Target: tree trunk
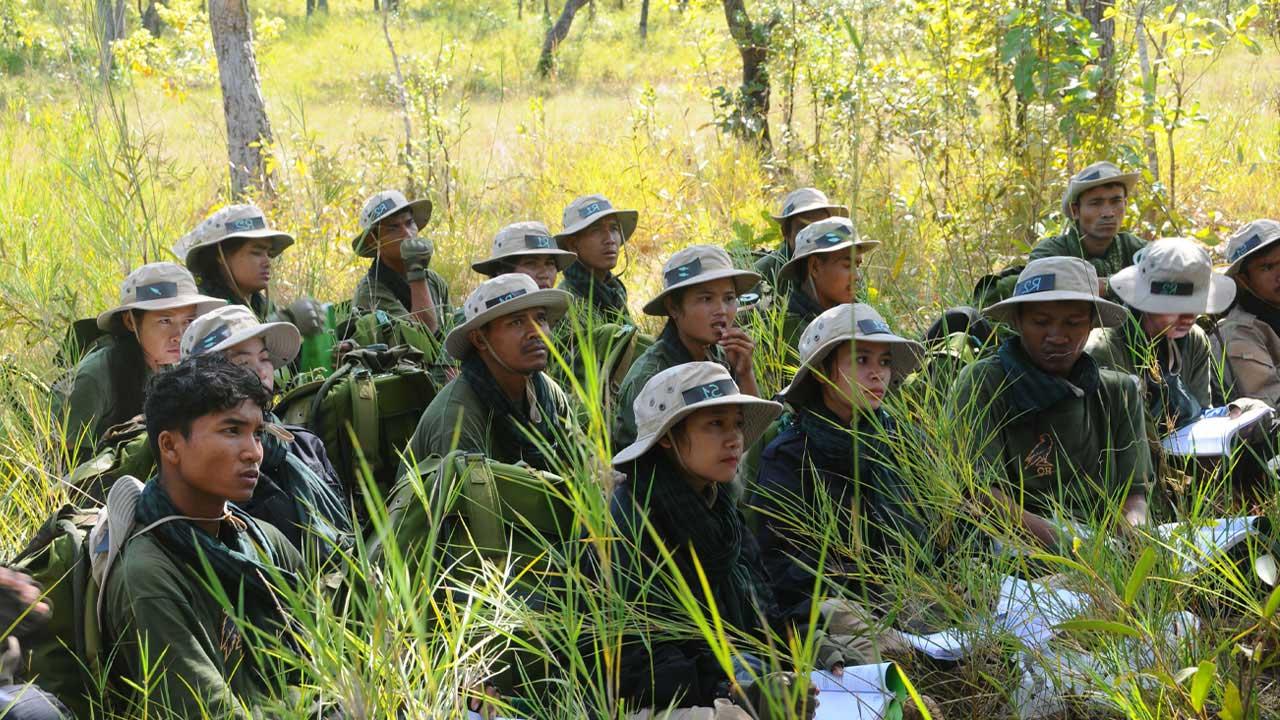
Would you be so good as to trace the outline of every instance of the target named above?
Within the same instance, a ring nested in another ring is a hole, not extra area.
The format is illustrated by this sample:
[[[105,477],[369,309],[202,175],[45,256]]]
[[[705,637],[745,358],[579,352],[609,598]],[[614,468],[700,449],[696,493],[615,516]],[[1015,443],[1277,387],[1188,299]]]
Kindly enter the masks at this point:
[[[100,42],[99,73],[103,81],[109,81],[114,65],[114,60],[112,52],[112,46],[114,42],[123,38],[125,31],[125,12],[126,8],[124,0],[96,0],[95,4]]]
[[[639,32],[639,36],[642,41],[647,40],[648,20],[650,4],[650,0],[642,0],[640,9]]]
[[[1154,119],[1153,106],[1157,80],[1150,61],[1145,23],[1145,5],[1140,3],[1135,21],[1136,31],[1137,51],[1143,87],[1143,141],[1146,154],[1148,170],[1153,178],[1159,178],[1159,162],[1154,133],[1149,129]]]
[[[327,14],[329,11],[328,0],[306,0],[306,14],[309,18],[314,12],[319,11]]]
[[[770,84],[767,65],[769,58],[768,46],[769,24],[752,23],[745,6],[745,0],[722,0],[727,23],[742,60],[742,81],[740,105],[740,122],[735,124],[735,130],[743,138],[758,142],[767,151],[771,146],[768,116],[770,104]]]
[[[540,76],[545,77],[550,75],[554,62],[554,54],[560,44],[567,36],[577,11],[586,4],[587,0],[565,0],[565,4],[559,17],[553,25],[549,28],[545,37],[540,59],[538,63],[537,70]]]
[[[1103,110],[1108,113],[1114,104],[1116,89],[1114,65],[1115,43],[1115,19],[1105,18],[1107,11],[1114,6],[1113,0],[1080,0],[1080,14],[1088,20],[1094,32],[1101,41],[1098,59],[1102,72],[1102,78],[1098,93],[1098,101]]]
[[[144,11],[140,14],[142,26],[154,37],[159,38],[163,31],[164,24],[160,17],[157,8],[162,5],[167,6],[167,3],[162,0],[151,0],[148,4]]]
[[[265,152],[273,138],[261,91],[252,38],[249,12],[245,0],[208,0],[209,20],[217,61],[225,115],[232,193],[238,197],[253,184],[269,194],[272,190],[270,175],[265,160]]]

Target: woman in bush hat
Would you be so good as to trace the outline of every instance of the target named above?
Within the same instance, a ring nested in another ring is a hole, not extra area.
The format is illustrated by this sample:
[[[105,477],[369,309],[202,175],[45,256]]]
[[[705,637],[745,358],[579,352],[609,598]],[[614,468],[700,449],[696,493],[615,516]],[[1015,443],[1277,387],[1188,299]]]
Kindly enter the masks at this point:
[[[615,208],[604,195],[593,194],[575,198],[565,209],[563,215],[563,228],[555,237],[561,249],[576,254],[576,262],[565,268],[560,288],[569,292],[598,315],[600,323],[632,324],[627,302],[627,288],[612,272],[617,266],[622,247],[634,232],[638,219],[638,211]]]
[[[1100,298],[1096,269],[1080,258],[1054,257],[1031,261],[1021,273],[1012,297],[986,309],[987,317],[1010,326],[1016,334],[1002,343],[996,355],[976,361],[962,370],[952,394],[954,411],[972,432],[957,441],[973,444],[961,449],[976,454],[985,476],[997,480],[986,500],[1047,547],[1056,547],[1061,529],[1049,519],[1061,511],[1074,521],[1098,524],[1119,513],[1130,526],[1145,523],[1152,462],[1146,438],[1143,398],[1131,376],[1102,368],[1083,350],[1093,327],[1117,327],[1129,316],[1123,307]]]
[[[723,365],[747,394],[757,394],[753,365],[754,343],[741,328],[735,326],[739,295],[759,283],[760,275],[734,267],[727,253],[722,248],[711,245],[694,245],[676,252],[663,267],[663,289],[642,308],[647,315],[669,318],[656,342],[635,360],[621,384],[612,436],[615,448],[626,446],[634,440],[636,429],[632,403],[648,380],[662,370],[687,362],[708,360]]]
[[[98,315],[97,324],[99,329],[110,334],[110,338],[88,353],[68,376],[56,384],[52,402],[52,413],[61,428],[69,449],[76,447],[81,461],[87,459],[109,428],[129,420],[142,412],[144,388],[150,376],[180,360],[180,339],[187,326],[200,315],[225,304],[224,300],[200,294],[191,273],[175,263],[161,262],[143,265],[129,274],[121,285],[119,305]]]
[[[799,232],[810,224],[832,217],[849,217],[848,207],[832,203],[823,191],[810,187],[803,187],[788,193],[783,200],[777,213],[771,216],[779,223],[782,239],[778,248],[757,260],[754,269],[762,278],[773,286],[775,296],[780,297],[790,294],[794,280],[780,276],[780,270],[792,258]]]
[[[212,214],[175,244],[174,251],[196,277],[202,292],[225,301],[250,307],[258,318],[264,320],[276,312],[269,296],[269,287],[274,263],[280,254],[294,243],[294,238],[287,233],[270,227],[262,210],[252,204],[237,204],[223,207]]]
[[[1218,326],[1227,366],[1227,398],[1233,400],[1243,397],[1258,398],[1274,408],[1280,407],[1280,221],[1263,219],[1249,222],[1228,239],[1226,252],[1229,265],[1224,273],[1235,281],[1238,291],[1235,305]]]
[[[794,290],[789,293],[784,321],[784,337],[792,348],[796,346],[805,327],[825,310],[854,301],[864,254],[879,245],[878,241],[862,240],[851,221],[843,216],[816,221],[800,230],[795,239],[794,251],[791,257],[778,271],[780,281],[790,283]]]
[[[1215,273],[1208,253],[1194,241],[1186,238],[1168,238],[1155,241],[1138,252],[1135,264],[1116,273],[1111,280],[1111,288],[1132,313],[1119,327],[1093,330],[1086,350],[1100,365],[1137,376],[1144,386],[1148,418],[1153,422],[1157,438],[1198,418],[1211,404],[1211,377],[1210,344],[1207,334],[1195,324],[1201,314],[1225,312],[1236,296],[1236,287],[1229,278]]]
[[[544,224],[534,221],[524,221],[508,225],[495,234],[489,258],[472,263],[472,270],[491,278],[506,273],[523,273],[534,279],[540,289],[554,289],[558,275],[575,262],[576,257],[574,253],[561,249]]]

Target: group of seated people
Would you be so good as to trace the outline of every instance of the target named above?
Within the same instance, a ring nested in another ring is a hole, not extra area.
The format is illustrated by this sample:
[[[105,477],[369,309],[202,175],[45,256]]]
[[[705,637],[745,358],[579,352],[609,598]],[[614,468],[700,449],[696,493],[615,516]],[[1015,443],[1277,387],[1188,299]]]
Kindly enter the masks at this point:
[[[900,650],[879,611],[839,588],[853,576],[833,569],[816,578],[820,549],[787,513],[817,503],[837,509],[838,537],[860,537],[859,550],[894,561],[909,538],[925,544],[930,530],[890,445],[920,432],[894,402],[930,354],[926,345],[898,334],[874,307],[857,301],[863,257],[879,243],[861,238],[847,210],[811,187],[787,194],[777,215],[783,242],[746,269],[718,245],[696,244],[678,250],[663,264],[660,289],[640,310],[667,320],[649,347],[633,360],[611,399],[612,476],[600,484],[620,536],[640,539],[609,567],[623,574],[673,564],[692,587],[705,581],[719,617],[743,633],[787,632],[818,612],[825,632],[816,663],[826,670],[870,662]],[[211,569],[254,627],[284,626],[271,586],[332,562],[357,529],[344,489],[318,438],[301,428],[284,428],[270,412],[275,373],[294,360],[319,311],[310,301],[277,309],[267,295],[273,261],[294,241],[251,205],[221,208],[180,241],[174,253],[188,264],[151,263],[132,272],[121,287],[121,303],[97,318],[111,339],[84,357],[53,399],[69,454],[89,455],[109,427],[142,414],[156,469],[137,500],[136,523],[152,529],[126,543],[104,583],[104,629],[126,678],[156,677],[147,691],[182,711],[201,706],[214,717],[247,712],[266,688],[243,636],[205,587]],[[968,431],[954,440],[975,458],[975,504],[1050,551],[1063,540],[1061,518],[1118,532],[1145,524],[1162,460],[1158,439],[1218,403],[1241,409],[1280,402],[1280,222],[1251,221],[1228,239],[1223,275],[1202,245],[1184,237],[1144,242],[1121,230],[1138,176],[1102,161],[1071,176],[1063,197],[1066,231],[1038,243],[1023,269],[986,285],[984,316],[1002,327],[998,339],[978,348],[947,388],[949,414]],[[490,256],[472,266],[487,278],[454,309],[446,281],[431,269],[432,244],[418,233],[430,218],[431,203],[387,190],[366,202],[352,249],[372,261],[352,300],[353,314],[381,314],[435,340],[457,371],[427,407],[404,453],[400,474],[413,473],[422,459],[460,450],[550,473],[562,470],[553,438],[571,437],[582,410],[549,372],[562,318],[577,310],[608,323],[634,325],[627,289],[613,271],[639,217],[596,194],[573,200],[556,235],[539,222],[515,222],[496,233]],[[715,707],[732,679],[704,642],[637,642],[622,652],[621,691],[632,708]],[[782,338],[794,351],[795,376],[776,398],[759,397],[754,338],[739,325],[739,296],[762,288],[783,308]]]

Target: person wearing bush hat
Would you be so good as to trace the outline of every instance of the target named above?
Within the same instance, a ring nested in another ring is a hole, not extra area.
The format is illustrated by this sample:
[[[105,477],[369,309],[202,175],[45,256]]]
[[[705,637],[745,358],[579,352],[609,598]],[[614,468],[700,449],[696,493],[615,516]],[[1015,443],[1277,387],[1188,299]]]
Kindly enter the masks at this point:
[[[779,223],[782,238],[778,247],[759,258],[753,266],[756,272],[773,287],[774,295],[778,297],[788,295],[793,287],[793,280],[778,275],[781,268],[790,260],[795,249],[798,233],[810,224],[831,217],[849,217],[848,207],[832,203],[822,191],[811,187],[802,187],[788,193],[782,201],[778,211],[771,216]]]
[[[793,291],[788,295],[783,334],[790,346],[795,347],[804,328],[822,312],[836,306],[854,302],[864,254],[880,245],[878,241],[861,239],[850,219],[838,216],[814,222],[801,230],[796,236],[793,255],[778,271],[777,276],[784,282],[792,283]]]
[[[1132,233],[1122,231],[1127,206],[1141,173],[1125,173],[1110,162],[1103,161],[1089,165],[1070,178],[1061,203],[1061,211],[1069,226],[1062,234],[1043,239],[1030,251],[1029,261],[1057,256],[1082,258],[1092,265],[1099,277],[1099,293],[1110,300],[1116,298],[1107,285],[1111,276],[1133,263],[1134,254],[1146,244]]]
[[[563,438],[573,419],[565,393],[545,372],[551,355],[548,345],[552,326],[566,312],[572,296],[559,289],[542,289],[527,275],[509,272],[483,282],[468,297],[463,306],[464,320],[444,339],[447,352],[461,363],[461,372],[440,391],[425,410],[408,445],[406,456],[398,471],[399,477],[412,470],[416,463],[432,455],[443,456],[456,449],[482,454],[490,460],[511,464],[523,462],[538,470],[554,470],[543,449]]]
[[[409,320],[420,323],[433,333],[441,333],[451,312],[448,285],[440,275],[429,268],[434,250],[433,242],[419,233],[431,217],[432,205],[429,199],[410,200],[398,190],[383,190],[366,199],[359,216],[360,229],[351,243],[357,256],[371,259],[370,267],[357,283],[352,302],[353,311],[358,314],[383,313],[393,320]]]
[[[1031,261],[1019,276],[1012,297],[986,309],[987,317],[1010,326],[1016,334],[1003,342],[995,355],[974,362],[961,371],[952,394],[955,415],[969,432],[957,440],[977,456],[982,475],[996,480],[987,499],[999,513],[1009,512],[1015,527],[1020,526],[1050,548],[1059,540],[1057,526],[1048,519],[1061,511],[1077,522],[1100,523],[1118,510],[1128,524],[1144,524],[1153,465],[1147,441],[1142,396],[1132,376],[1102,368],[1083,350],[1093,327],[1117,327],[1128,317],[1124,308],[1100,297],[1095,267],[1076,257],[1051,257]]]
[[[1237,292],[1235,304],[1219,324],[1214,340],[1222,343],[1214,349],[1225,359],[1224,385],[1227,399],[1254,398],[1280,409],[1280,222],[1261,218],[1244,225],[1229,238],[1226,249],[1227,268],[1224,273],[1235,281]]]
[[[1135,263],[1112,276],[1111,287],[1133,314],[1119,327],[1093,330],[1085,351],[1102,366],[1137,376],[1143,383],[1148,414],[1156,429],[1156,438],[1197,419],[1211,404],[1210,338],[1196,323],[1198,315],[1223,313],[1235,298],[1236,288],[1230,279],[1214,272],[1209,253],[1189,238],[1164,238],[1150,244],[1138,252]]]
[[[654,344],[635,360],[621,383],[612,437],[615,447],[624,447],[635,439],[636,423],[631,405],[646,382],[661,370],[688,362],[709,360],[725,366],[747,394],[758,394],[753,371],[754,343],[742,329],[735,326],[739,295],[753,287],[761,278],[756,273],[735,268],[728,254],[721,247],[699,244],[677,251],[665,264],[663,270],[663,289],[642,308],[647,315],[668,317],[666,325]]]
[[[504,226],[494,237],[490,257],[472,264],[472,270],[489,277],[511,272],[527,274],[536,281],[541,290],[555,287],[558,274],[575,262],[576,254],[560,248],[556,240],[542,223],[534,221],[523,221]]]
[[[604,195],[592,194],[575,198],[563,211],[563,229],[554,236],[562,249],[576,254],[576,261],[564,269],[564,276],[559,287],[569,292],[599,315],[600,322],[624,324],[632,324],[627,301],[627,289],[613,271],[617,266],[622,247],[632,236],[638,221],[638,211],[616,208]]]
[[[120,286],[119,304],[97,316],[97,327],[111,337],[88,352],[67,376],[55,383],[50,412],[69,446],[78,449],[77,455],[81,461],[88,459],[108,429],[132,419],[142,411],[144,388],[150,376],[180,360],[179,344],[183,330],[200,315],[225,304],[225,300],[201,294],[191,273],[174,262],[144,264],[129,274]]]
[[[267,410],[264,418],[273,432],[264,433],[262,440],[263,458],[259,466],[260,475],[251,499],[239,505],[250,515],[273,525],[306,557],[327,560],[350,542],[353,523],[345,501],[346,493],[336,471],[330,463],[322,440],[307,429],[296,426],[284,427],[279,418]],[[261,323],[244,306],[232,305],[214,310],[200,317],[188,327],[182,338],[181,347],[183,360],[193,356],[220,354],[233,363],[252,370],[268,391],[274,391],[274,373],[294,360],[301,348],[301,337],[294,325],[285,322]]]

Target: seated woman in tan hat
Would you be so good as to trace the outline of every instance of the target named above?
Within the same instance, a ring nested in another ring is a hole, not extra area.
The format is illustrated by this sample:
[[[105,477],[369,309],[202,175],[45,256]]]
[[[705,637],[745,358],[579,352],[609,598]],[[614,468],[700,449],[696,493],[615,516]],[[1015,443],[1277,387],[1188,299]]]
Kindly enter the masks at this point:
[[[778,271],[778,277],[795,288],[788,295],[784,323],[784,337],[791,347],[796,347],[803,329],[824,311],[854,301],[864,254],[879,245],[878,241],[862,240],[850,220],[842,216],[813,222],[796,235],[793,255]]]
[[[1225,359],[1224,385],[1227,399],[1256,398],[1275,408],[1280,408],[1280,221],[1262,219],[1249,222],[1229,238],[1226,251],[1229,266],[1224,273],[1234,280],[1238,290],[1235,304],[1218,326],[1222,348],[1216,348]]]
[[[623,447],[635,440],[636,422],[632,403],[648,380],[662,370],[688,362],[711,360],[723,365],[747,394],[758,395],[753,366],[754,343],[742,329],[735,326],[739,296],[761,280],[756,273],[737,269],[723,248],[710,245],[693,245],[675,253],[663,267],[663,290],[642,308],[647,315],[668,317],[666,325],[656,342],[635,360],[621,383],[612,435],[614,447]]]
[[[789,295],[793,287],[794,278],[782,277],[780,273],[783,266],[792,259],[799,232],[812,223],[832,217],[849,217],[848,207],[831,203],[826,195],[816,188],[805,187],[794,190],[786,195],[778,212],[772,216],[779,223],[782,239],[779,247],[759,258],[755,263],[754,269],[767,282],[771,284],[776,298]]]
[[[1137,253],[1136,263],[1112,275],[1111,287],[1133,314],[1119,327],[1094,330],[1085,349],[1100,365],[1137,376],[1143,385],[1148,416],[1156,439],[1197,419],[1212,404],[1210,346],[1207,334],[1196,325],[1196,318],[1204,313],[1217,314],[1229,308],[1237,292],[1231,280],[1214,272],[1208,253],[1194,241],[1186,238],[1168,238],[1155,241]]]
[[[490,257],[472,264],[472,270],[491,278],[506,273],[522,273],[534,279],[540,289],[554,288],[559,274],[576,261],[576,254],[561,249],[544,224],[534,221],[512,223],[501,229],[494,237]]]
[[[398,477],[413,469],[413,464],[434,455],[443,456],[456,449],[482,454],[490,460],[510,464],[523,462],[537,470],[555,471],[552,462],[543,453],[543,445],[562,437],[572,420],[568,400],[561,388],[545,372],[550,355],[545,339],[551,335],[551,326],[564,314],[571,299],[568,293],[555,289],[540,289],[528,275],[509,273],[487,280],[471,293],[464,305],[465,321],[451,331],[444,342],[446,351],[461,364],[461,372],[437,394],[424,412],[406,450],[406,456],[399,469]]]
[[[634,232],[638,219],[638,211],[616,208],[603,195],[586,195],[574,199],[563,211],[563,230],[554,236],[561,249],[577,254],[577,261],[564,269],[564,277],[559,286],[595,312],[598,323],[632,324],[627,302],[627,289],[613,272],[618,263],[622,246]]]
[[[657,619],[669,620],[673,626],[688,626],[689,620],[676,599],[660,597],[668,582],[649,578],[672,573],[661,546],[671,553],[682,582],[687,583],[697,598],[704,598],[700,577],[705,577],[717,613],[733,631],[763,638],[771,628],[759,620],[777,617],[770,582],[743,515],[724,487],[734,479],[746,449],[783,410],[779,404],[743,394],[725,369],[714,362],[689,362],[661,371],[648,380],[635,399],[634,409],[639,425],[639,437],[612,457],[615,470],[627,476],[614,487],[609,509],[618,532],[609,564],[623,593]],[[729,681],[706,642],[695,634],[691,637],[646,643],[638,639],[623,641],[619,693],[633,703],[656,708],[710,706]]]
[[[927,544],[927,532],[893,456],[892,441],[903,434],[896,421],[881,406],[892,379],[905,377],[918,367],[923,348],[919,343],[894,335],[876,310],[865,304],[841,304],[822,313],[807,326],[800,341],[801,365],[781,397],[795,412],[795,421],[770,442],[761,456],[758,479],[749,504],[758,510],[761,520],[757,536],[776,596],[785,616],[802,625],[810,616],[815,579],[809,568],[817,568],[823,552],[815,533],[798,531],[829,507],[839,522],[829,530],[834,543],[825,556],[826,579],[819,602],[831,624],[819,657],[825,667],[877,662],[880,650],[903,648],[892,632],[873,632],[869,624],[875,620],[856,600],[871,593],[878,607],[888,600],[860,581],[870,574],[861,569],[879,562],[902,563],[903,545],[917,549],[909,555],[916,558]],[[862,538],[859,557],[840,550],[854,536]]]
[[[424,198],[410,201],[397,190],[384,190],[372,196],[365,202],[360,214],[360,232],[353,238],[353,249],[359,257],[372,259],[369,270],[357,283],[352,303],[353,312],[360,314],[383,312],[392,320],[410,320],[420,323],[433,333],[442,333],[451,312],[448,286],[441,276],[429,268],[434,249],[432,241],[418,234],[431,217],[432,203]]]
[[[1145,523],[1153,463],[1146,437],[1143,400],[1132,376],[1101,368],[1084,350],[1091,328],[1120,326],[1128,315],[1122,307],[1099,297],[1096,270],[1079,258],[1050,257],[1030,262],[1022,272],[1012,297],[986,309],[989,318],[1009,325],[1017,334],[1002,343],[996,355],[976,361],[962,370],[951,396],[955,413],[975,431],[960,441],[972,441],[982,475],[994,481],[987,499],[998,509],[1007,509],[1014,525],[1028,531],[1037,541],[1052,549],[1059,540],[1059,527],[1050,519],[1061,511],[1066,520],[1096,525],[1120,514],[1119,528]]]
[[[175,263],[163,262],[144,265],[129,274],[120,287],[120,305],[99,315],[97,325],[111,337],[88,353],[68,376],[55,385],[52,401],[52,415],[62,430],[68,453],[75,453],[81,463],[91,455],[108,429],[133,418],[142,412],[145,384],[153,374],[179,361],[181,334],[197,316],[225,304],[224,300],[200,294],[191,273]]]

